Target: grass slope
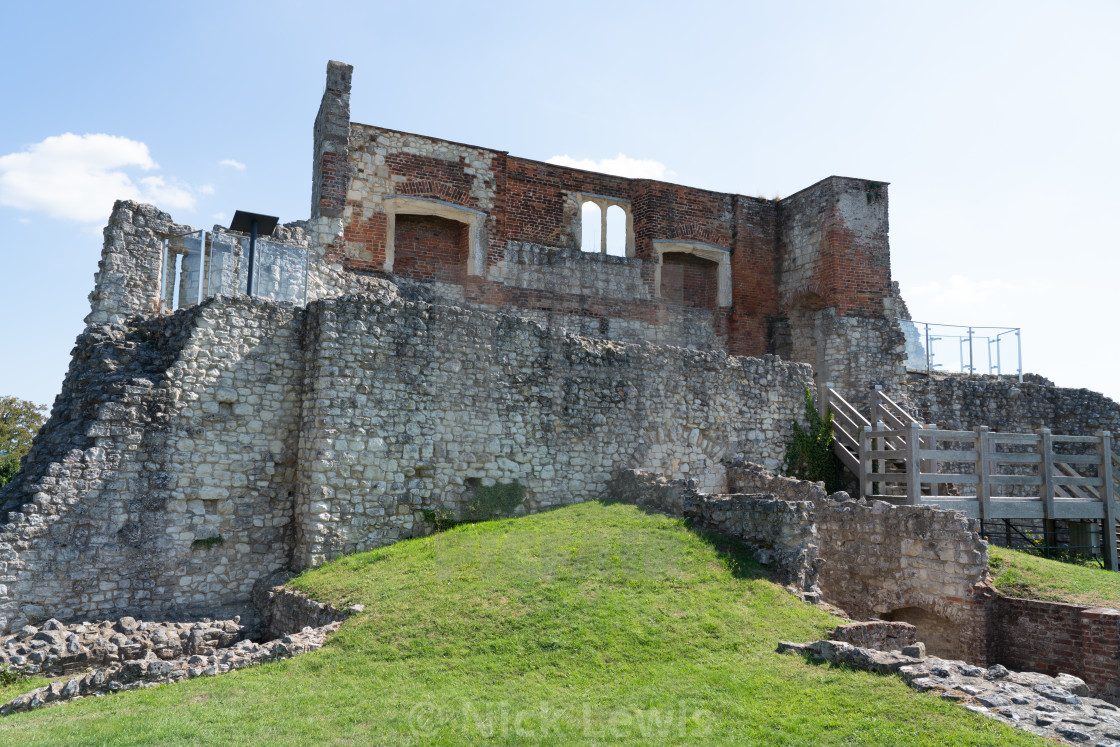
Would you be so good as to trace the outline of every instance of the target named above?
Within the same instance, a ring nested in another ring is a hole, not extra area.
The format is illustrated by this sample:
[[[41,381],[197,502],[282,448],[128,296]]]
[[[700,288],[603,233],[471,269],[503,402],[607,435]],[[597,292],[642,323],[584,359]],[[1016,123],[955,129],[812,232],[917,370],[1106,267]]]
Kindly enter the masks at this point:
[[[996,588],[1004,594],[1011,597],[1036,599],[1086,605],[1120,608],[1120,574],[1095,567],[1051,560],[1025,552],[989,545],[989,565]]]
[[[803,604],[767,580],[760,568],[715,540],[689,532],[682,522],[627,506],[590,503],[516,520],[477,524],[342,559],[300,576],[293,584],[323,600],[365,603],[367,612],[348,621],[321,652],[220,677],[78,702],[0,720],[0,744],[364,744],[567,743],[821,745],[1023,745],[1042,742],[934,697],[911,691],[898,679],[818,665],[774,652],[778,639],[813,640],[838,622],[822,610]]]

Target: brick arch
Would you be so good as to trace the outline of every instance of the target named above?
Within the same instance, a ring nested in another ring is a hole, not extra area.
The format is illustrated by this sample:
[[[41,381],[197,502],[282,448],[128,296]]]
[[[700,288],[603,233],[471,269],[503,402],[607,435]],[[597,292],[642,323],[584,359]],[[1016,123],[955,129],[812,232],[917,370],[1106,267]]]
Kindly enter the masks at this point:
[[[701,224],[683,224],[675,227],[668,238],[677,241],[701,242],[719,246],[727,243],[727,236],[723,233]]]
[[[470,207],[471,199],[468,191],[444,182],[427,179],[420,179],[397,184],[395,190],[396,194],[413,197],[425,197],[466,207]]]

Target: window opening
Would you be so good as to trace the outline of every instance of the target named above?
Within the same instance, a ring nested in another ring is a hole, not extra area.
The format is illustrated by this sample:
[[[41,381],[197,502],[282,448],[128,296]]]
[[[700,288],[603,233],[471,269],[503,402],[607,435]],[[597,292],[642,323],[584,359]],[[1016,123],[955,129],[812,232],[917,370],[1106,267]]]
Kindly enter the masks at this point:
[[[598,253],[602,251],[602,240],[603,236],[602,215],[601,209],[596,203],[588,201],[583,203],[581,216],[582,230],[581,247],[582,251]]]

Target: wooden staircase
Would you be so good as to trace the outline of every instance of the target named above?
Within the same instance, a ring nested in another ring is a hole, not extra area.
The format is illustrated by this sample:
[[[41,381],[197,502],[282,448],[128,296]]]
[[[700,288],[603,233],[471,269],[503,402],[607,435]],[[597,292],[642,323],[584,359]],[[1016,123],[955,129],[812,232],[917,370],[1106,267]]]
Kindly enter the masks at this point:
[[[1053,434],[1047,428],[1031,433],[997,433],[984,426],[968,431],[950,431],[920,422],[878,388],[871,393],[869,419],[828,384],[823,387],[821,399],[822,412],[832,412],[833,448],[840,461],[858,478],[862,497],[909,505],[929,505],[963,511],[966,515],[986,521],[1012,519],[1102,521],[1103,533],[1114,539],[1103,543],[1108,568],[1120,569],[1118,520],[1120,516],[1120,457],[1112,452],[1111,434],[1103,431],[1091,436]]]

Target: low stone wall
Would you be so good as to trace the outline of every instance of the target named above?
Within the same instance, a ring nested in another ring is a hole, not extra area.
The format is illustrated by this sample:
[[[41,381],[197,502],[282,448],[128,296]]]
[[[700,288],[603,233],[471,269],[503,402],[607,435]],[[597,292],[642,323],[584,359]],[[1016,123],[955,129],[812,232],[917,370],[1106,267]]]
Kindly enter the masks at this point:
[[[118,620],[65,625],[54,619],[49,620],[40,627],[27,625],[14,634],[0,638],[0,663],[28,674],[60,675],[101,666],[110,666],[127,661],[155,658],[166,660],[197,654],[210,654],[216,649],[226,648],[243,639],[245,631],[239,616],[229,620],[207,620],[192,622],[162,622],[140,621],[127,616]]]
[[[910,623],[873,620],[869,621],[851,623],[837,627],[830,635],[831,640],[845,642],[857,646],[884,651],[900,651],[917,643],[916,628]]]
[[[261,616],[266,639],[276,638],[308,627],[317,628],[343,621],[353,614],[363,611],[365,606],[358,604],[352,605],[343,611],[328,604],[316,601],[299,592],[280,585],[273,585],[266,580],[254,590],[253,601]]]
[[[740,460],[730,460],[725,463],[727,468],[728,489],[734,493],[759,493],[770,494],[785,501],[808,501],[817,502],[827,499],[824,483],[807,481],[775,474],[760,465]],[[835,499],[848,499],[847,495],[836,494]]]
[[[310,628],[261,644],[248,640],[242,640],[227,648],[219,649],[208,648],[201,653],[165,660],[150,651],[142,658],[115,663],[92,670],[81,676],[75,676],[65,682],[57,681],[18,696],[0,707],[0,716],[31,710],[79,698],[178,682],[198,677],[213,676],[269,662],[293,657],[322,647],[328,635],[336,630],[341,623],[334,623],[317,629]]]
[[[1085,680],[1094,696],[1120,704],[1120,610],[1027,599],[1001,597],[995,603],[993,659],[1009,667],[1042,672],[1048,674],[1071,673]]]
[[[701,495],[691,481],[669,480],[660,475],[640,470],[621,470],[609,487],[612,498],[696,521],[703,528],[718,532],[741,542],[752,549],[757,560],[773,567],[776,581],[791,588],[803,598],[817,599],[817,537],[811,517],[811,503],[779,500],[770,495]]]

